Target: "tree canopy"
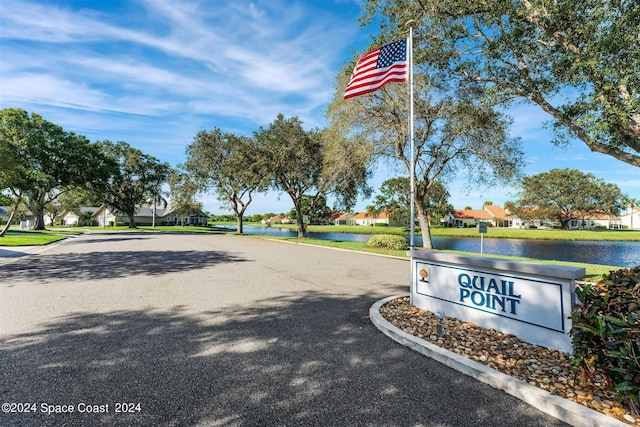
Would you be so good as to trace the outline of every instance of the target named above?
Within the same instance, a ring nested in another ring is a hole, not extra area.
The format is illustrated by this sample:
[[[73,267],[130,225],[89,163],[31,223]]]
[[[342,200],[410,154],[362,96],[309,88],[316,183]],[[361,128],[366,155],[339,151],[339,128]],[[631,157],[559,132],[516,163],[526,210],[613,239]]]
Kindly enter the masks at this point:
[[[81,187],[101,188],[113,170],[114,164],[100,151],[98,147],[83,136],[64,131],[61,127],[45,120],[39,115],[34,113],[30,115],[22,109],[5,109],[0,112],[0,151],[3,155],[1,161],[3,166],[0,170],[0,184],[3,190],[8,188],[16,198],[16,204],[24,197],[35,218],[35,229],[44,229],[44,212],[46,204],[69,189]]]
[[[519,178],[523,155],[518,140],[509,137],[508,131],[510,123],[488,100],[481,100],[473,87],[464,90],[451,86],[446,76],[441,74],[427,75],[421,72],[415,74],[414,127],[415,131],[414,152],[411,157],[408,129],[409,119],[407,85],[397,83],[386,85],[374,93],[344,100],[341,93],[349,76],[349,63],[338,78],[335,96],[328,110],[332,129],[351,141],[354,146],[370,145],[372,158],[384,158],[405,169],[410,177],[412,163],[415,180],[414,196],[417,219],[420,225],[424,247],[432,248],[430,228],[426,208],[438,182],[445,184],[458,174],[473,179],[474,185],[490,184],[496,181],[511,182]]]
[[[160,188],[167,180],[170,169],[168,163],[162,163],[154,157],[143,153],[139,150],[122,141],[115,143],[108,141],[103,141],[99,143],[104,153],[119,166],[111,176],[109,184],[104,190],[102,194],[106,205],[128,216],[130,228],[136,228],[134,214],[137,208],[160,193]]]
[[[195,213],[201,212],[203,207],[202,203],[196,200],[196,195],[198,191],[198,186],[195,179],[187,171],[180,169],[174,169],[170,171],[168,180],[170,189],[171,199],[171,206],[176,214],[180,216],[181,224],[184,227],[184,218]]]
[[[303,200],[312,212],[318,206],[326,204],[326,196],[330,194],[335,196],[338,204],[347,208],[354,205],[359,192],[367,193],[366,179],[369,175],[367,157],[362,150],[351,145],[349,140],[330,130],[320,131],[316,129],[307,131],[303,128],[301,120],[297,117],[286,118],[281,113],[267,128],[260,128],[255,134],[261,155],[265,161],[265,171],[271,182],[271,188],[288,194],[293,201],[299,237],[306,236],[303,221]]]
[[[519,199],[514,203],[507,204],[515,214],[524,218],[554,218],[561,222],[561,228],[567,228],[571,220],[583,219],[592,215],[606,214],[615,216],[619,215],[625,199],[617,185],[607,183],[591,174],[572,169],[552,169],[550,171],[522,178],[522,192]]]
[[[294,206],[299,237],[305,237],[302,210],[303,195],[311,196],[312,204],[314,199],[322,194],[321,187],[321,177],[323,161],[323,151],[319,132],[315,130],[307,131],[302,127],[302,122],[296,117],[287,119],[280,113],[268,128],[262,128],[254,134],[263,156],[269,159],[268,170],[272,188],[284,192],[290,196]]]
[[[214,190],[220,200],[234,212],[238,226],[237,233],[243,233],[243,217],[246,210],[252,202],[254,194],[264,191],[267,187],[268,181],[264,167],[265,159],[261,155],[255,139],[248,137],[222,132],[219,128],[215,128],[211,131],[200,131],[186,149],[187,159],[184,169],[192,174],[199,190],[203,191]]]
[[[372,22],[381,22],[381,40],[387,40],[397,35],[408,20],[416,20],[414,56],[416,68],[427,64],[462,85],[479,84],[485,88],[485,95],[499,98],[503,104],[526,100],[534,103],[551,116],[559,144],[576,137],[593,151],[609,155],[629,164],[640,166],[640,2],[627,0],[473,0],[367,0],[364,6],[363,26]]]
[[[392,223],[401,224],[410,224],[410,181],[408,177],[404,176],[389,179],[383,182],[380,188],[380,193],[375,198],[373,209],[374,212],[387,212]],[[452,212],[453,208],[447,201],[449,194],[445,187],[442,183],[435,181],[423,201],[423,209],[432,220],[439,223],[441,218]]]

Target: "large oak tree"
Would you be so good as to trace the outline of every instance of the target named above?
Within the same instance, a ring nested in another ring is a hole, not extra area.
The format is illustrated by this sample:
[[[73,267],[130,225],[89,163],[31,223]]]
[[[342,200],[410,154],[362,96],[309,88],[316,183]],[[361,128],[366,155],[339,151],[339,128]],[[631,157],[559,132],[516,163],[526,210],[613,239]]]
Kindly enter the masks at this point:
[[[519,199],[512,206],[517,214],[540,219],[547,218],[556,219],[561,223],[561,228],[566,229],[572,220],[588,218],[588,216],[606,214],[615,216],[619,214],[625,199],[618,186],[614,184],[607,183],[591,174],[572,169],[552,169],[550,171],[522,178],[522,192]]]
[[[14,196],[17,204],[24,198],[35,219],[35,230],[44,229],[44,213],[46,204],[70,189],[83,187],[95,190],[104,186],[115,165],[100,150],[96,145],[83,136],[64,131],[61,127],[45,120],[39,115],[35,113],[30,114],[21,109],[5,109],[0,112],[0,149],[2,155],[0,174],[0,184],[3,190],[8,189]]]
[[[244,213],[251,203],[255,194],[266,190],[268,181],[264,168],[265,159],[261,156],[254,138],[224,132],[215,127],[212,131],[200,131],[186,149],[187,159],[185,166],[185,170],[191,173],[199,190],[204,192],[213,190],[221,201],[234,212],[237,222],[237,233],[243,233],[243,221]]]
[[[137,208],[160,194],[162,184],[167,181],[170,168],[166,162],[161,162],[156,158],[141,151],[122,141],[115,143],[103,140],[100,144],[103,151],[107,156],[117,163],[118,167],[111,176],[109,185],[102,194],[106,205],[128,216],[129,228],[136,228],[134,215]]]
[[[338,207],[349,208],[355,204],[358,194],[368,194],[369,190],[366,184],[366,179],[370,174],[367,168],[367,156],[361,146],[352,144],[338,132],[331,129],[319,130],[305,130],[299,117],[286,118],[280,113],[268,128],[261,128],[255,134],[264,163],[266,173],[271,181],[271,188],[289,194],[294,206],[299,237],[304,237],[306,233],[303,222],[303,202],[308,202],[308,207],[312,212],[317,204],[324,205],[328,195],[334,196]]]
[[[352,66],[346,65],[338,79],[336,93],[328,111],[332,127],[357,145],[369,145],[372,149],[372,158],[384,158],[402,166],[407,172],[407,176],[411,177],[412,163],[415,182],[414,195],[416,214],[422,233],[423,247],[432,249],[430,226],[426,208],[434,197],[439,182],[445,184],[456,176],[468,177],[477,186],[497,181],[511,182],[519,178],[523,155],[518,140],[508,137],[509,120],[499,113],[493,105],[480,99],[473,87],[462,90],[451,86],[445,75],[434,73],[428,77],[423,73],[415,74],[414,141],[414,153],[410,151],[408,95],[407,85],[396,83],[387,85],[374,93],[344,100],[342,94]]]
[[[489,96],[500,99],[505,104],[515,101],[529,101],[536,104],[551,117],[558,136],[556,143],[566,142],[570,138],[578,138],[593,151],[612,156],[631,165],[640,165],[640,2],[627,0],[368,0],[364,5],[363,25],[381,22],[381,39],[388,39],[399,32],[408,20],[418,20],[415,35],[415,63],[418,67],[426,63],[448,73],[450,79],[464,84],[471,82],[482,84]]]

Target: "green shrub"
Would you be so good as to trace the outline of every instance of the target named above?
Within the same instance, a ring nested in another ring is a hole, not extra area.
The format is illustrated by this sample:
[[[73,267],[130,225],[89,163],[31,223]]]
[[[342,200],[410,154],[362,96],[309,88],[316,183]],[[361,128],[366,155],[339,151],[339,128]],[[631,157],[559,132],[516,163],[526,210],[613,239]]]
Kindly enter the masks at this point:
[[[396,250],[405,250],[408,248],[408,244],[405,238],[399,235],[380,234],[378,235],[373,235],[369,240],[367,245],[371,247],[381,247]]]
[[[582,289],[576,289],[576,293],[581,304],[572,312],[573,327],[571,332],[573,347],[573,364],[581,368],[588,378],[592,380],[598,374],[605,378],[610,389],[617,392],[617,398],[635,414],[640,415],[639,401],[640,397],[640,266],[634,268],[612,271],[594,286],[590,283]]]

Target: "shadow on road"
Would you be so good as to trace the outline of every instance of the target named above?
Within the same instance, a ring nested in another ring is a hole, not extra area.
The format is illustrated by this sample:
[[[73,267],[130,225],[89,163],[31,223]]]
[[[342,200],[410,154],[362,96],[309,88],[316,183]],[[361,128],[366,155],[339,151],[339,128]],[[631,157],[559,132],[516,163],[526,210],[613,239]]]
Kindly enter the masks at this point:
[[[125,277],[139,274],[158,275],[174,272],[205,268],[216,264],[232,262],[246,262],[244,258],[223,251],[178,251],[166,250],[164,251],[123,251],[55,254],[51,255],[43,254],[32,255],[26,262],[9,264],[2,267],[2,276],[7,279],[38,281],[45,281],[51,277],[64,277],[68,281]]]
[[[109,414],[0,414],[0,425],[242,425],[247,426],[270,425],[404,425],[449,426],[482,425],[490,426],[563,425],[516,400],[398,345],[375,330],[368,320],[368,309],[376,298],[366,294],[357,297],[331,296],[309,292],[265,301],[252,308],[229,308],[193,317],[177,306],[171,311],[142,310],[101,313],[81,313],[53,321],[37,332],[9,337],[0,347],[0,395],[4,401],[47,403],[53,405],[88,403],[99,405],[109,404]],[[114,413],[116,402],[140,403],[133,413]],[[220,262],[220,253],[207,262]]]

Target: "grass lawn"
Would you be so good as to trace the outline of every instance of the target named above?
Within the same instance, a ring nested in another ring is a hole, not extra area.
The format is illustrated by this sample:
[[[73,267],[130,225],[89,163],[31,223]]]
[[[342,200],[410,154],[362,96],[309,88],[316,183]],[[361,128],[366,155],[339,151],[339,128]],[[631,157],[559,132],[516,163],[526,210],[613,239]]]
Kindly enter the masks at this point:
[[[49,244],[58,241],[62,240],[66,237],[63,235],[57,235],[50,232],[36,232],[32,231],[26,232],[14,232],[8,231],[5,236],[0,238],[0,246],[9,246],[13,247],[18,246],[37,246]]]
[[[4,237],[0,238],[0,247],[5,246],[35,246],[44,245],[64,239],[66,235],[80,235],[86,230],[98,231],[131,232],[175,232],[198,233],[226,232],[229,230],[219,230],[215,228],[207,227],[199,227],[191,226],[187,227],[175,226],[163,226],[161,227],[141,226],[135,229],[131,229],[125,226],[102,228],[104,227],[55,227],[45,230],[39,231],[21,230],[17,228],[10,229]]]

